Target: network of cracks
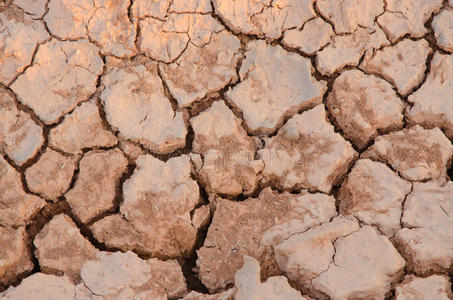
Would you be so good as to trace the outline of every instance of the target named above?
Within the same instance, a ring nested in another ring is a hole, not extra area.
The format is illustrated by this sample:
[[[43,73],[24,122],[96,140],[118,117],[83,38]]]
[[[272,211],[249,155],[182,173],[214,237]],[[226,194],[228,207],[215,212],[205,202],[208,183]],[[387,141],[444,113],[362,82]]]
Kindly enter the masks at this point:
[[[453,299],[451,281],[453,261],[453,1],[393,0],[160,0],[8,0],[0,3],[0,299],[159,299]]]

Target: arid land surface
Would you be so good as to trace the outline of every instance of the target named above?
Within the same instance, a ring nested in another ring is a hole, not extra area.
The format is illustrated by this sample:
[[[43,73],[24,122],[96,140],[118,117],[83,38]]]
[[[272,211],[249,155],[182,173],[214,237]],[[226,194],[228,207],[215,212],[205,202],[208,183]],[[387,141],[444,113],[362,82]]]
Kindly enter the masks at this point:
[[[147,299],[223,300],[360,299],[452,300],[453,250],[453,0],[2,0],[0,10],[0,299],[112,300]]]

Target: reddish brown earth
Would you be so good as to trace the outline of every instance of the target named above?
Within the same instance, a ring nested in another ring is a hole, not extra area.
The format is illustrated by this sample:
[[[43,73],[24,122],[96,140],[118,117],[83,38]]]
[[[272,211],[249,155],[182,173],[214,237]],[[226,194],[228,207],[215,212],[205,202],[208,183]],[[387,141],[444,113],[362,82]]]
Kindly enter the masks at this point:
[[[0,0],[0,299],[114,300],[142,299],[231,300],[347,299],[452,300],[453,252],[453,0],[6,0]]]

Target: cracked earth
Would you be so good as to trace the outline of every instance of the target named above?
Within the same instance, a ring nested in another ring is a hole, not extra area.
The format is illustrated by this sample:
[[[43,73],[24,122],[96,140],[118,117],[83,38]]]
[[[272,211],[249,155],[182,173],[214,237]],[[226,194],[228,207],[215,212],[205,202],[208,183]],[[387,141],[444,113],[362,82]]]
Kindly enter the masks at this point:
[[[2,0],[0,10],[0,299],[112,300],[143,299],[228,300],[349,299],[452,300],[453,263],[453,0]]]

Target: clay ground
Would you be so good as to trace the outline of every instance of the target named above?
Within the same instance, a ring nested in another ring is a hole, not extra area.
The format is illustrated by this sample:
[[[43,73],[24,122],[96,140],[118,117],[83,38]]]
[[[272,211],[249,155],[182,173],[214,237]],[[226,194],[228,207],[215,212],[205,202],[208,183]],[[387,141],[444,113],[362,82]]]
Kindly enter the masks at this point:
[[[453,0],[74,0],[2,0],[0,10],[0,299],[119,299],[254,300],[323,299],[452,299],[453,261]]]

